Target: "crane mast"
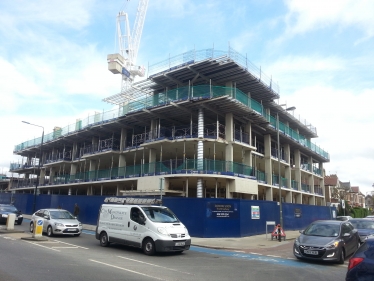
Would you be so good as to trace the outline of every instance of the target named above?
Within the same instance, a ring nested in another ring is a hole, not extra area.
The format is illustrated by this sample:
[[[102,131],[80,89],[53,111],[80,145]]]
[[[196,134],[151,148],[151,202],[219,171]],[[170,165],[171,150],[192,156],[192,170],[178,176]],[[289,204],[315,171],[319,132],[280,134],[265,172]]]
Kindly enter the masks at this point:
[[[128,14],[122,11],[117,15],[117,21],[116,25],[118,42],[119,53],[114,54],[110,54],[107,56],[108,68],[113,74],[121,74],[122,76],[121,94],[126,95],[126,91],[130,89],[136,76],[144,77],[145,73],[145,68],[142,66],[137,66],[136,63],[137,56],[144,23],[149,0],[139,0],[137,11],[137,13],[132,32],[130,30]]]

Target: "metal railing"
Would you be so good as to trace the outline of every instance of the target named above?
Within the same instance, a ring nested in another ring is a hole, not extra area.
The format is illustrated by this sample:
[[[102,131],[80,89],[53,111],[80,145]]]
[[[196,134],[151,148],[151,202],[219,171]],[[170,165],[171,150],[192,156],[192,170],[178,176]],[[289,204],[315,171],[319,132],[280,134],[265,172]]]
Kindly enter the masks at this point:
[[[183,93],[187,94],[186,99],[191,100],[198,98],[204,98],[208,99],[227,95],[245,105],[254,112],[264,117],[264,120],[268,120],[273,127],[276,128],[276,120],[273,116],[266,114],[262,105],[245,94],[238,89],[227,87],[204,85],[197,86],[190,86],[184,87]],[[156,106],[161,106],[170,103],[170,101],[175,101],[175,91],[178,91],[182,89],[174,89],[172,90],[158,93],[154,95],[153,99],[147,99],[131,102],[122,107],[122,109],[109,111],[109,112],[98,113],[83,120],[80,120],[78,128],[83,129],[91,126],[105,123],[132,112],[138,111],[146,108],[150,108]],[[329,154],[308,140],[302,135],[280,122],[280,131],[297,142],[308,148],[326,159],[329,159]],[[46,143],[60,137],[68,135],[76,131],[76,123],[63,128],[58,134],[53,132],[44,136],[44,142]],[[36,138],[15,146],[14,151],[15,152],[22,150],[26,148],[40,145],[41,141],[41,138]]]

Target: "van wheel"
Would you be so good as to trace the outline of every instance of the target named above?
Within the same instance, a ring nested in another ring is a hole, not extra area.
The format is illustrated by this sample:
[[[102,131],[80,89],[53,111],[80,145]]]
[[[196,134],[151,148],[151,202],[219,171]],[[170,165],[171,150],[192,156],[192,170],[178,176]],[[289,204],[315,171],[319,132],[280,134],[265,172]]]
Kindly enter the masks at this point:
[[[107,247],[109,244],[108,237],[106,232],[104,232],[100,234],[100,245],[103,247]]]
[[[34,223],[32,222],[30,222],[30,232],[33,233],[34,229]]]
[[[143,251],[145,254],[150,256],[155,254],[155,246],[154,241],[150,238],[148,238],[144,240],[143,245]]]
[[[53,231],[51,226],[48,226],[47,231],[47,235],[48,237],[52,237],[53,235]]]

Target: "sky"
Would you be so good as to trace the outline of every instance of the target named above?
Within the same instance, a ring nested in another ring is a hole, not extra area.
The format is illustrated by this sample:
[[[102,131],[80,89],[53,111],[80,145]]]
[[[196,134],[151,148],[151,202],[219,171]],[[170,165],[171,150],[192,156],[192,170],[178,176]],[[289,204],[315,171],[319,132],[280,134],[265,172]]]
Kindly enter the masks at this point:
[[[243,55],[280,85],[280,99],[275,102],[296,107],[295,116],[317,128],[318,137],[312,141],[330,154],[330,163],[323,164],[327,174],[337,174],[340,180],[359,187],[364,194],[374,190],[374,109],[374,1],[368,0],[283,0],[150,0],[144,25],[137,62],[140,65],[148,66],[187,51],[213,48],[217,50],[228,51],[228,45]],[[116,16],[120,10],[127,12],[132,26],[136,15],[137,0],[79,0],[15,0],[0,2],[0,123],[2,128],[0,144],[0,173],[8,173],[11,162],[20,162],[21,158],[13,154],[14,146],[28,140],[42,136],[42,129],[22,123],[24,121],[43,126],[46,134],[51,133],[55,126],[64,127],[99,111],[113,110],[113,105],[103,102],[105,98],[120,92],[121,78],[107,70],[106,55],[118,52],[116,45]]]

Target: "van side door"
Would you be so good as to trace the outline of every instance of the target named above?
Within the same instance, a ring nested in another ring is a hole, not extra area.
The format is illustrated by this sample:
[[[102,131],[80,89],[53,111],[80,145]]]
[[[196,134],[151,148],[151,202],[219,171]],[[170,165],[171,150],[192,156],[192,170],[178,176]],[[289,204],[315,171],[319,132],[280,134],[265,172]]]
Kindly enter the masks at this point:
[[[141,243],[143,239],[145,232],[147,231],[145,227],[145,216],[139,207],[132,207],[130,211],[130,220],[128,224],[129,234],[129,238],[133,244],[131,245],[138,247],[142,247]]]

